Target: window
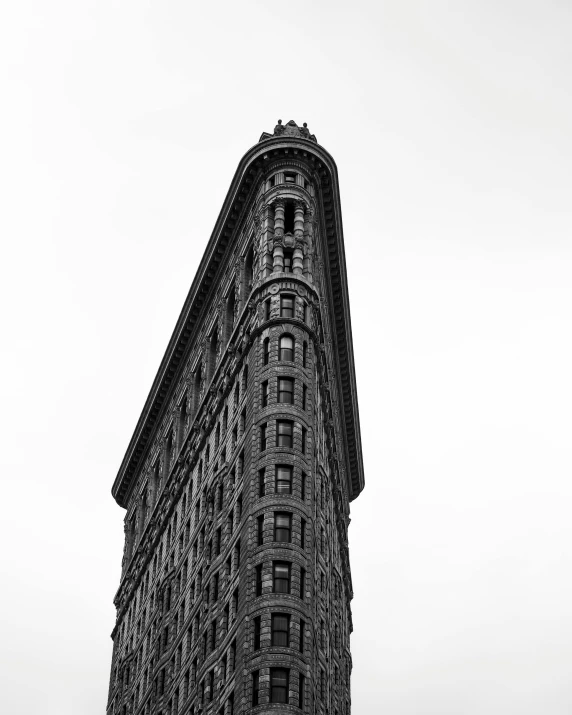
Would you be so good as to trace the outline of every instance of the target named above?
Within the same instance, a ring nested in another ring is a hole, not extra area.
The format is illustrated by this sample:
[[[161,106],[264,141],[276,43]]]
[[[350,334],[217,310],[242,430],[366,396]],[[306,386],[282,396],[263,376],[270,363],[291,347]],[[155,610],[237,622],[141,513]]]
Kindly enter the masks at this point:
[[[292,493],[292,485],[293,467],[288,465],[277,465],[275,475],[275,492],[281,494]]]
[[[265,468],[261,468],[259,471],[259,497],[264,497],[266,492],[265,487]]]
[[[304,653],[305,631],[305,620],[301,619],[300,622],[299,648],[300,653]]]
[[[285,203],[284,212],[284,233],[294,233],[294,223],[295,215],[293,202],[289,201]]]
[[[263,342],[263,363],[264,365],[268,365],[269,361],[269,342],[270,344],[269,338],[265,338]]]
[[[293,447],[293,421],[279,420],[277,422],[276,442],[276,446],[291,448]]]
[[[254,618],[254,647],[253,645],[254,650],[259,650],[261,646],[260,645],[261,623],[261,618],[262,617],[258,616]]]
[[[293,251],[285,248],[284,253],[284,258],[283,256],[284,261],[283,272],[288,273],[293,273]]]
[[[306,341],[304,341],[303,346],[303,353],[302,364],[303,368],[307,368],[307,361],[308,345]]]
[[[306,521],[305,519],[301,519],[300,545],[302,549],[305,549],[306,527]]]
[[[273,592],[278,593],[283,593],[290,594],[290,586],[291,564],[288,562],[273,562]]]
[[[292,515],[288,513],[280,513],[276,512],[274,515],[274,541],[278,542],[289,543],[291,542],[291,533]]]
[[[265,300],[264,306],[265,314],[264,318],[266,321],[270,320],[271,314],[271,298],[269,298]]]
[[[279,361],[294,361],[294,339],[289,335],[281,335],[279,342]]]
[[[259,680],[259,671],[254,671],[252,674],[252,706],[254,707],[259,704],[259,687],[260,689]]]
[[[260,426],[260,450],[262,451],[266,450],[267,446],[267,425],[265,422],[264,424]]]
[[[288,704],[289,675],[289,670],[284,668],[270,668],[270,703],[277,703]]]
[[[296,174],[294,173],[285,173],[284,178],[286,183],[295,183],[296,181]]]
[[[304,383],[303,387],[302,402],[302,409],[305,410],[307,409],[307,387]]]
[[[305,677],[301,672],[299,675],[299,680],[298,703],[298,707],[303,710],[304,709],[305,691]]]
[[[273,614],[272,617],[271,627],[272,635],[272,646],[281,647],[289,647],[290,620],[290,616],[285,614]]]
[[[264,515],[260,515],[257,519],[257,545],[259,546],[263,544],[263,533],[264,519]]]
[[[301,568],[300,573],[300,599],[304,601],[305,588],[306,588],[305,584],[306,578],[306,570],[303,568]]]
[[[268,381],[264,381],[261,385],[261,407],[263,408],[267,407],[268,403]]]
[[[262,563],[256,567],[255,572],[255,593],[257,597],[262,595]]]
[[[301,448],[302,454],[306,454],[307,436],[307,429],[303,427],[302,426],[301,435]]]
[[[306,488],[307,476],[305,472],[302,472],[301,477],[301,498],[304,502],[306,498]]]
[[[308,319],[308,306],[306,302],[303,302],[303,318],[304,322],[308,322],[307,317]]]
[[[280,301],[280,316],[284,318],[294,318],[295,300],[294,296],[288,295],[282,295]]]
[[[285,404],[294,404],[294,380],[291,378],[278,378],[278,402]]]

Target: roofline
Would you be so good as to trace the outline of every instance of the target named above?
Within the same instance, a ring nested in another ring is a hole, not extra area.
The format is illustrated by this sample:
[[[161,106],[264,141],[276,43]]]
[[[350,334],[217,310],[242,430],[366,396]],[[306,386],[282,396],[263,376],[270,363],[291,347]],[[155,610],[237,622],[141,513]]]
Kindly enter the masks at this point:
[[[153,435],[190,349],[215,277],[226,260],[235,229],[243,216],[243,209],[256,179],[270,160],[269,151],[293,150],[309,156],[322,176],[321,194],[324,218],[324,235],[330,287],[337,377],[342,401],[341,408],[345,452],[350,473],[348,480],[350,500],[356,498],[364,486],[363,463],[349,302],[337,167],[331,155],[319,145],[309,139],[281,135],[263,139],[248,150],[239,162],[214,228],[180,314],[112,488],[112,494],[120,506],[126,507],[133,477],[137,472],[148,450]]]

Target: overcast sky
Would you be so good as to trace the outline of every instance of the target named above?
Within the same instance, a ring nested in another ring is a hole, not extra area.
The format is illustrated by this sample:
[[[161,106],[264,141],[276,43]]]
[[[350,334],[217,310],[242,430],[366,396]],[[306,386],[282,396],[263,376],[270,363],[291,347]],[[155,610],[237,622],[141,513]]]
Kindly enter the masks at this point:
[[[124,514],[109,492],[241,155],[279,119],[306,122],[339,168],[367,488],[353,504],[350,543],[353,584],[353,715],[569,715],[572,711],[571,326],[572,6],[568,1],[486,1],[218,2],[74,0],[17,0],[0,10],[0,233],[2,240],[2,549],[0,709],[12,715],[100,715],[105,709],[115,613],[112,600],[119,583]]]

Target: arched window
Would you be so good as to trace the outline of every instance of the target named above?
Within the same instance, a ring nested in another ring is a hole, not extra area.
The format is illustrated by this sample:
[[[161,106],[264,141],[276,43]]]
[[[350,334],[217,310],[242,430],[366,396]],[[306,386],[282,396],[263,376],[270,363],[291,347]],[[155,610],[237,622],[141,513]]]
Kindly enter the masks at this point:
[[[287,334],[281,336],[279,342],[279,360],[284,361],[294,361],[294,340],[292,336]]]

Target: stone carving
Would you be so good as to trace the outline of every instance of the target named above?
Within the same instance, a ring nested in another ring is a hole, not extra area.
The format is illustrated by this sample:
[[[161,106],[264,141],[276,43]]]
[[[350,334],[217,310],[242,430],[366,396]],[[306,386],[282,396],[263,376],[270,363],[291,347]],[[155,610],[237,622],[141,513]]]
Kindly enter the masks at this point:
[[[264,131],[258,141],[262,141],[273,137],[295,137],[305,139],[317,143],[317,139],[315,135],[310,133],[310,132],[305,121],[301,127],[299,127],[294,120],[290,120],[286,125],[282,125],[282,120],[278,118],[278,122],[275,127],[272,135]]]

